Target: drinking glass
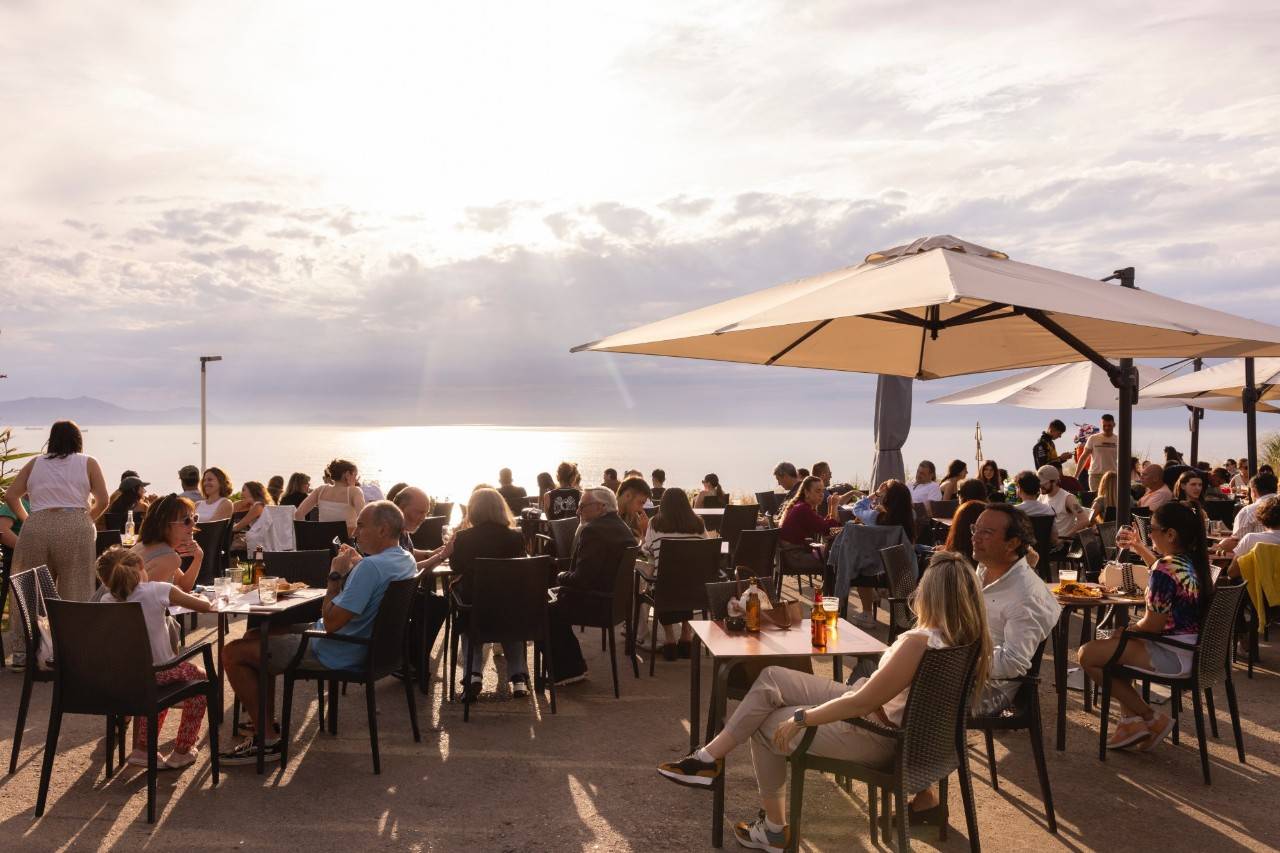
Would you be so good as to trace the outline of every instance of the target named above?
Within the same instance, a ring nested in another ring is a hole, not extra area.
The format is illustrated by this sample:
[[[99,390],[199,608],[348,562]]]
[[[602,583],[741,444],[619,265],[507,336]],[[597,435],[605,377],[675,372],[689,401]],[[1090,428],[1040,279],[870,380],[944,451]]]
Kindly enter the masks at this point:
[[[1058,574],[1060,582],[1074,582],[1078,581],[1078,570],[1061,569]]]
[[[823,596],[823,608],[828,624],[829,628],[835,628],[838,623],[839,615],[839,605],[840,601],[838,597],[829,597]]]
[[[277,600],[277,578],[264,576],[260,581],[258,587],[260,602],[263,605],[274,605]]]

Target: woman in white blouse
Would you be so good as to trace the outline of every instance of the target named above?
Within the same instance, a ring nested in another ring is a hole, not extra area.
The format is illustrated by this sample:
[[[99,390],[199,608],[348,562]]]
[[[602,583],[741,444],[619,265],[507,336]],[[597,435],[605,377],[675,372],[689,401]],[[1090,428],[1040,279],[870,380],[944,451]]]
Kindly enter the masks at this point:
[[[233,504],[229,497],[233,491],[233,486],[227,474],[219,467],[210,467],[204,472],[201,482],[202,499],[195,504],[197,519],[201,522],[209,522],[232,518]]]

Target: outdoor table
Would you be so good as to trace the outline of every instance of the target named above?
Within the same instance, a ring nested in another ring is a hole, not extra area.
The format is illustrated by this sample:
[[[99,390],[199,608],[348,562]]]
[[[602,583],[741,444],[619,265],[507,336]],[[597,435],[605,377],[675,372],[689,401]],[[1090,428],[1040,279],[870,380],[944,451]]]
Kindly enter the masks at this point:
[[[262,774],[265,769],[264,754],[268,691],[270,687],[270,678],[266,664],[268,657],[269,625],[311,621],[304,609],[321,600],[325,594],[325,589],[306,588],[277,599],[277,604],[265,606],[260,604],[257,589],[235,594],[227,603],[215,603],[218,619],[218,676],[221,689],[225,682],[224,669],[221,664],[221,654],[227,630],[228,617],[237,614],[260,617],[258,628],[260,644],[258,724],[255,731],[255,743],[257,747],[257,773]],[[170,614],[177,615],[194,612],[188,608],[170,608]]]
[[[844,655],[863,657],[878,657],[887,649],[886,645],[843,619],[839,620],[827,646],[818,649],[811,645],[810,620],[805,619],[791,629],[765,628],[757,633],[727,631],[720,621],[692,620],[690,703],[690,752],[697,748],[700,723],[700,680],[701,647],[705,646],[712,659],[712,682],[706,729],[707,742],[722,728],[726,714],[728,677],[734,665],[742,661],[774,658],[834,656],[837,661]],[[716,847],[722,846],[725,787],[723,770],[713,786],[712,844]]]
[[[711,516],[722,517],[724,514],[724,508],[718,507],[710,507],[708,508],[695,508],[694,513],[700,516]]]
[[[1069,598],[1055,596],[1062,610],[1059,620],[1053,631],[1053,640],[1055,671],[1055,685],[1057,692],[1057,726],[1056,749],[1064,752],[1066,743],[1066,722],[1068,634],[1071,614],[1077,609],[1081,610],[1082,620],[1081,643],[1085,642],[1089,634],[1089,627],[1095,610],[1104,607],[1141,605],[1144,600],[1119,596],[1105,595],[1097,599]],[[1092,712],[1093,700],[1090,681],[1081,668],[1083,680],[1083,699],[1085,712]]]

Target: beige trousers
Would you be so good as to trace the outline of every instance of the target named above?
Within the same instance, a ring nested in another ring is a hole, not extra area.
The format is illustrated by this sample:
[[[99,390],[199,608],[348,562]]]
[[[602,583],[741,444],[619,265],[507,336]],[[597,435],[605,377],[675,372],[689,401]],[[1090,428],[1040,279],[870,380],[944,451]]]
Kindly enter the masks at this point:
[[[96,529],[87,511],[61,510],[43,510],[31,514],[21,529],[14,555],[14,573],[47,564],[55,580],[59,596],[65,600],[88,601],[93,591]]]
[[[787,774],[786,756],[794,749],[803,733],[799,733],[784,753],[777,751],[772,742],[773,733],[782,721],[792,718],[798,708],[809,708],[851,692],[847,685],[819,676],[772,665],[763,670],[724,727],[737,743],[750,742],[753,764],[761,797],[780,797],[785,789]],[[890,760],[894,753],[894,741],[844,722],[835,722],[819,726],[809,751],[813,755],[854,761],[874,765]]]

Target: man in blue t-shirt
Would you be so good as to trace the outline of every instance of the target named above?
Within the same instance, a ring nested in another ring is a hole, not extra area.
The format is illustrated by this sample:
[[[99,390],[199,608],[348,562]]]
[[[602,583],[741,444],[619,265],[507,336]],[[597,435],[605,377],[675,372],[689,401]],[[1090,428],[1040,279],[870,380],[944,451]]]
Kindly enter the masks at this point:
[[[403,514],[393,502],[382,500],[367,504],[358,517],[355,536],[360,551],[344,544],[333,560],[319,620],[313,628],[335,635],[370,638],[384,594],[391,582],[414,577],[416,566],[413,557],[398,545],[404,524]],[[255,728],[257,724],[259,670],[262,664],[257,631],[247,631],[243,638],[224,645],[222,661],[228,680]],[[362,646],[317,638],[308,644],[301,662],[333,669],[354,669],[363,665],[367,650]],[[289,631],[284,625],[275,627],[268,639],[268,672],[281,673],[296,656],[302,641],[301,633]],[[256,763],[257,752],[252,738],[221,754],[221,762],[230,765]],[[263,759],[279,760],[279,739],[267,744]],[[268,699],[268,718],[273,718]]]

